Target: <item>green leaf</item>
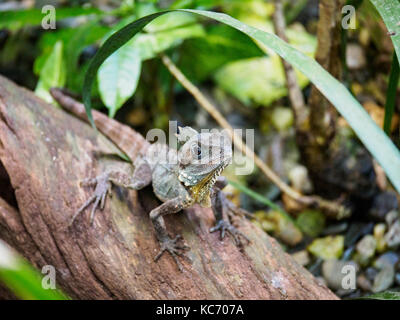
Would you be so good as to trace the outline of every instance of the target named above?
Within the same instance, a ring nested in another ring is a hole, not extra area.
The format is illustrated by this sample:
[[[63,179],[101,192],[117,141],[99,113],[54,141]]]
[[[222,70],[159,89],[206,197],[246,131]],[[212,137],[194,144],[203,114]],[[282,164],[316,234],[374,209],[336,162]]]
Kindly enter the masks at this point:
[[[250,38],[235,29],[225,25],[220,24],[218,25],[212,25],[207,28],[205,36],[195,38],[188,40],[183,44],[180,57],[179,66],[185,75],[193,81],[202,81],[214,74],[220,68],[228,63],[243,59],[255,57],[262,57],[266,55]]]
[[[63,41],[58,41],[54,46],[52,51],[43,66],[41,70],[39,80],[35,92],[38,96],[42,98],[49,103],[53,102],[53,98],[51,96],[49,92],[50,88],[55,87],[63,87],[65,83],[66,77],[66,73],[65,66],[63,58]]]
[[[400,64],[400,23],[399,25],[400,19],[400,0],[370,0],[374,5],[383,19],[389,34],[392,40],[399,62]]]
[[[7,28],[13,30],[20,28],[27,25],[40,25],[43,19],[47,13],[42,13],[41,9],[27,9],[29,10],[11,11],[6,11],[0,12],[0,28]],[[56,8],[56,20],[58,21],[67,18],[93,14],[99,14],[103,12],[99,10],[94,8],[86,8],[75,7],[71,8]]]
[[[140,55],[142,60],[147,60],[156,57],[159,53],[176,46],[180,44],[186,39],[205,36],[204,30],[202,26],[198,24],[193,24],[185,26],[158,32],[154,33],[142,33],[133,39],[133,46],[140,51]]]
[[[286,82],[283,66],[280,59],[276,54],[270,57],[254,58],[236,61],[225,66],[216,72],[214,78],[218,85],[241,101],[244,105],[250,105],[254,103],[257,105],[268,106],[273,102],[287,95],[288,92]],[[308,79],[302,74],[297,71],[297,77],[299,85],[303,88],[308,84]]]
[[[26,260],[21,257],[10,248],[6,244],[0,240],[0,279],[18,298],[29,300],[65,300],[69,298],[58,290],[48,289],[44,289],[42,285],[42,279],[43,275],[40,275]]]
[[[395,109],[396,97],[397,87],[399,83],[400,70],[398,61],[396,53],[394,53],[393,58],[389,81],[387,92],[385,108],[384,125],[384,130],[387,135],[390,136],[391,127],[393,114]]]
[[[97,78],[98,80],[99,93],[103,102],[109,110],[109,116],[113,117],[118,109],[125,103],[128,98],[132,96],[136,89],[139,80],[141,69],[141,63],[140,52],[129,43],[128,43],[108,57],[99,69]]]
[[[247,25],[225,14],[199,10],[178,10],[181,11],[190,12],[213,19],[237,29],[271,49],[309,78],[314,84],[336,108],[340,114],[344,117],[363,143],[384,169],[387,175],[397,190],[400,192],[400,152],[383,131],[379,128],[360,104],[343,85],[313,59],[299,51],[275,35]],[[91,88],[98,69],[105,59],[143,29],[143,27],[156,18],[171,11],[164,11],[144,17],[124,27],[108,39],[93,58],[86,74],[83,89],[83,99],[88,117],[94,127],[91,111]]]
[[[390,291],[385,291],[387,292],[383,292],[370,295],[359,298],[360,299],[364,299],[383,300],[400,300],[400,292]]]

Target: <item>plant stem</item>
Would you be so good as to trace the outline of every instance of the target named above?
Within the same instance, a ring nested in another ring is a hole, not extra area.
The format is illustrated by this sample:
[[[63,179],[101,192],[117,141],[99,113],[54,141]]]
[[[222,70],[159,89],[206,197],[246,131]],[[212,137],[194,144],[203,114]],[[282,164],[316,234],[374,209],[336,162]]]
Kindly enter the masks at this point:
[[[387,135],[390,136],[392,119],[394,113],[396,98],[396,94],[399,81],[400,71],[399,64],[397,58],[396,52],[394,52],[393,57],[388,87],[386,99],[385,109],[384,126],[384,130]]]

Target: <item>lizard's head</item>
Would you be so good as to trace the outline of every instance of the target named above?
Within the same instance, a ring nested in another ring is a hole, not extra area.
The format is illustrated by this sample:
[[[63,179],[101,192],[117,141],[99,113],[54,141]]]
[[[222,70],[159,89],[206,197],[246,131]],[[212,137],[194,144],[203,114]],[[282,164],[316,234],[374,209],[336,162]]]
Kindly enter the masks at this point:
[[[179,150],[178,156],[179,166],[179,179],[185,186],[189,187],[195,200],[203,206],[209,206],[210,202],[209,197],[211,188],[222,171],[232,161],[232,144],[228,135],[224,132],[213,131],[205,133],[199,133],[190,127],[180,128],[179,134],[177,135],[179,144],[183,144]]]

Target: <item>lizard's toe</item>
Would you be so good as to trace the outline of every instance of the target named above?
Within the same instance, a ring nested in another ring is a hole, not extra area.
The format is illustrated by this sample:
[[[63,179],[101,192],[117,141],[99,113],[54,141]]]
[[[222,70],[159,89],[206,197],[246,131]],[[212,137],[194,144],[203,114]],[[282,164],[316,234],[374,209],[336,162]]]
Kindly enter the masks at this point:
[[[230,233],[234,239],[235,242],[237,246],[242,246],[243,244],[240,238],[244,238],[247,242],[248,243],[250,243],[250,239],[240,231],[227,221],[223,220],[221,220],[217,222],[217,223],[214,227],[210,228],[210,229],[211,234],[213,232],[220,231],[220,239],[223,240],[226,232]]]
[[[179,243],[179,242],[182,238],[183,237],[179,235],[172,239],[168,238],[161,242],[161,248],[159,252],[153,260],[158,261],[164,253],[164,252],[168,252],[173,258],[178,267],[181,272],[183,271],[183,268],[179,260],[178,256],[181,257],[185,258],[186,257],[185,252],[186,250],[190,249],[190,247],[186,245]]]

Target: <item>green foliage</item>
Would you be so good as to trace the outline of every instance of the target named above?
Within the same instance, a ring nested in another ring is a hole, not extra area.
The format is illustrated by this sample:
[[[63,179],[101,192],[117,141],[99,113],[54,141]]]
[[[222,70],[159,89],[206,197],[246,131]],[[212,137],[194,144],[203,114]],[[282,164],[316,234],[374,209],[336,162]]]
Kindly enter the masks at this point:
[[[54,101],[49,93],[49,89],[53,87],[63,87],[65,83],[66,79],[66,73],[64,60],[63,55],[63,43],[61,40],[56,42],[54,46],[52,51],[45,61],[43,66],[40,71],[40,75],[38,83],[35,92],[38,96],[42,98],[48,102]]]
[[[228,63],[243,59],[255,57],[261,57],[265,55],[263,51],[248,37],[242,33],[225,25],[212,25],[207,28],[205,36],[192,39],[185,42],[182,47],[179,65],[185,75],[193,81],[202,81],[213,75],[219,69]]]
[[[184,39],[195,37],[200,37],[205,35],[204,31],[201,25],[197,24],[192,15],[181,15],[176,13],[164,16],[148,25],[145,29],[148,33],[141,33],[136,37],[128,42],[109,57],[99,69],[97,77],[100,96],[106,107],[108,108],[110,117],[114,117],[117,110],[134,94],[139,80],[142,61],[154,58],[161,52],[181,44]]]
[[[314,60],[273,34],[251,27],[225,14],[198,10],[183,10],[213,19],[237,29],[258,41],[275,52],[290,63],[311,80],[314,84],[328,99],[344,117],[367,148],[378,161],[397,190],[400,191],[400,152],[386,135],[375,123],[361,105],[343,85]],[[91,89],[98,69],[105,60],[114,52],[126,43],[146,26],[149,22],[170,11],[156,13],[142,18],[126,26],[111,36],[98,51],[92,60],[86,74],[83,89],[83,99],[88,117],[94,127],[91,111]]]
[[[400,14],[400,2],[397,0],[387,0],[383,1],[379,0],[370,0],[374,5],[383,19],[384,22],[392,40],[399,62],[400,64],[400,18],[399,20]]]
[[[400,300],[400,292],[390,291],[385,291],[387,292],[382,292],[359,298],[359,299],[374,300]]]
[[[325,226],[325,216],[320,211],[312,210],[306,210],[299,214],[299,215],[296,220],[297,224],[303,233],[308,235],[312,237],[316,237],[321,233]]]
[[[103,64],[98,71],[98,80],[99,90],[102,100],[108,109],[110,117],[114,117],[115,113],[122,105],[135,91],[138,83],[141,69],[141,62],[139,50],[132,48],[128,44],[113,53]]]
[[[0,279],[18,298],[29,300],[65,300],[69,298],[61,292],[62,291],[49,289],[47,290],[42,287],[42,276],[24,259],[11,250],[7,245],[0,241]]]
[[[397,88],[399,83],[400,70],[399,65],[397,58],[396,53],[394,53],[393,58],[389,81],[387,92],[385,108],[384,127],[384,131],[390,136],[391,127],[392,119],[395,109]]]
[[[22,26],[33,25],[40,25],[43,18],[47,15],[42,13],[41,9],[28,9],[30,10],[10,11],[6,11],[0,12],[0,28],[7,28],[13,30],[21,28]],[[97,14],[101,13],[101,11],[97,9],[93,8],[86,8],[75,7],[71,8],[57,8],[56,13],[56,17],[57,21],[67,18],[80,16],[84,15]]]

